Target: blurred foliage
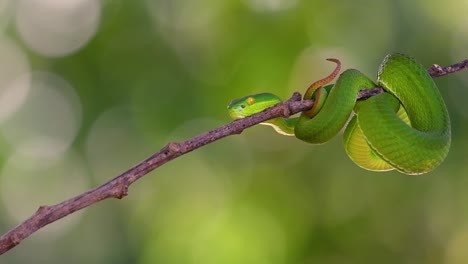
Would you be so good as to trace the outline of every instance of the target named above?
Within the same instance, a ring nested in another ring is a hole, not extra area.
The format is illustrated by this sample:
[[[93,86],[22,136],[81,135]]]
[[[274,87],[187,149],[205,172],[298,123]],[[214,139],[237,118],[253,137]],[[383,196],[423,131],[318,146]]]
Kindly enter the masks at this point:
[[[171,141],[182,140],[230,121],[225,109],[231,99],[262,91],[273,92],[286,98],[294,91],[303,91],[309,83],[321,77],[334,67],[325,58],[333,56],[342,59],[345,68],[355,67],[374,77],[380,61],[388,53],[396,51],[412,55],[425,65],[455,63],[468,57],[466,29],[468,2],[427,0],[423,1],[265,0],[220,1],[216,0],[153,0],[141,1],[103,0],[98,7],[99,19],[96,30],[80,48],[63,55],[44,54],[32,48],[22,32],[17,17],[20,6],[33,0],[13,1],[0,20],[0,38],[10,40],[26,57],[31,71],[51,73],[66,81],[77,97],[77,131],[65,153],[46,166],[42,159],[19,156],[9,138],[8,122],[1,125],[7,136],[1,140],[1,182],[0,228],[4,233],[33,212],[39,205],[56,203],[108,180]],[[45,228],[2,257],[2,263],[226,263],[269,263],[468,263],[468,183],[466,158],[468,154],[468,106],[468,73],[461,72],[436,80],[449,108],[453,130],[452,148],[445,162],[432,173],[416,177],[403,175],[396,172],[378,173],[361,170],[347,158],[339,137],[321,146],[308,145],[293,138],[280,136],[268,127],[256,126],[239,135],[221,140],[171,162],[134,184],[124,200],[102,202]],[[54,116],[47,121],[62,131],[61,120]],[[89,12],[76,17],[80,21],[86,21]],[[36,131],[23,124],[18,131],[27,130]],[[46,102],[48,107],[55,107],[54,102]]]

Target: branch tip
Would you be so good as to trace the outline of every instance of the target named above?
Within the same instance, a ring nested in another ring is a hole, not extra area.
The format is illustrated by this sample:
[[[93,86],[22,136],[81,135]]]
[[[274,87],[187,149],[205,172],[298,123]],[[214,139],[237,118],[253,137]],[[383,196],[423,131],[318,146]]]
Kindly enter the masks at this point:
[[[432,69],[435,71],[439,72],[443,72],[443,70],[442,66],[441,66],[438,64],[434,64],[431,66],[431,70]]]

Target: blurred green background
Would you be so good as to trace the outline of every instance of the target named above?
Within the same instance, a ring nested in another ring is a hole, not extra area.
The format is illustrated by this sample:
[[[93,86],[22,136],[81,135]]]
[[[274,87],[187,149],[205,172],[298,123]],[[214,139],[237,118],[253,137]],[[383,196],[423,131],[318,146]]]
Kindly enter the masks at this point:
[[[339,57],[346,68],[354,67],[373,77],[384,54],[397,51],[410,54],[428,67],[434,63],[446,65],[468,58],[467,2],[451,0],[382,1],[306,0],[149,0],[145,1],[103,0],[0,0],[0,232],[5,232],[32,214],[40,204],[54,204],[107,181],[171,141],[183,140],[230,121],[225,109],[231,99],[267,90],[288,99],[293,91],[302,91],[313,81],[327,74],[334,66],[324,58]],[[313,146],[275,133],[271,128],[258,126],[209,145],[169,163],[132,185],[126,199],[104,201],[44,228],[1,257],[0,263],[188,263],[302,264],[315,263],[468,263],[468,125],[468,71],[463,71],[436,80],[449,108],[452,122],[452,148],[445,162],[432,173],[415,177],[392,172],[380,173],[364,171],[353,164],[346,155],[339,136],[325,145]]]

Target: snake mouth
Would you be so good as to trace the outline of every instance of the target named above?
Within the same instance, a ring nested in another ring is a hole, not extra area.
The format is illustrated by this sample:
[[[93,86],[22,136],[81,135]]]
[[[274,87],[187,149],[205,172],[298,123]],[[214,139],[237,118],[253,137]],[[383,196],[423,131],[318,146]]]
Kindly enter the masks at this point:
[[[233,119],[235,120],[245,118],[246,116],[240,113],[238,110],[234,109],[232,109],[232,108],[228,110],[229,116]]]

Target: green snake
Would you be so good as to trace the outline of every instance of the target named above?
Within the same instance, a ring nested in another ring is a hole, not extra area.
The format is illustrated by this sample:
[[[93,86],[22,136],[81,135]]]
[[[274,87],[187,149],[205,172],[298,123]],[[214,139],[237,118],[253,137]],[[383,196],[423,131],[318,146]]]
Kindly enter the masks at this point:
[[[303,112],[297,118],[276,118],[261,124],[272,126],[280,134],[291,136],[312,144],[321,144],[328,141],[339,133],[342,128],[346,126],[343,136],[344,147],[350,159],[362,168],[373,171],[386,171],[395,169],[406,174],[415,175],[430,172],[443,162],[449,151],[451,140],[451,132],[449,115],[443,99],[435,83],[423,66],[407,55],[399,54],[388,54],[379,67],[376,83],[356,69],[347,69],[337,79],[335,84],[323,86],[331,81],[339,74],[341,63],[336,59],[326,59],[337,63],[335,70],[328,76],[310,85],[304,95],[304,99],[313,99],[314,103],[311,109]],[[270,93],[262,93],[243,97],[232,101],[228,106],[229,115],[235,120],[258,113],[282,101],[279,97]],[[381,86],[385,92],[364,100],[356,100],[358,93],[362,90]]]

